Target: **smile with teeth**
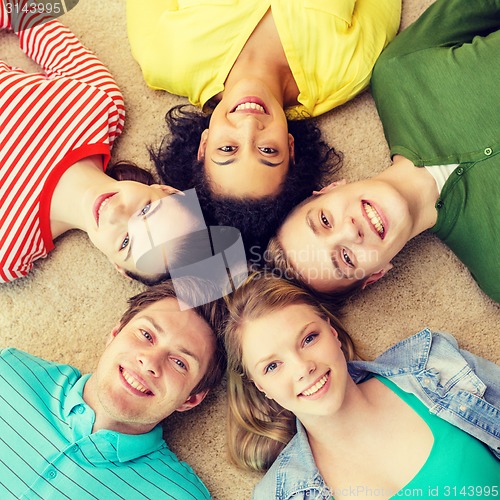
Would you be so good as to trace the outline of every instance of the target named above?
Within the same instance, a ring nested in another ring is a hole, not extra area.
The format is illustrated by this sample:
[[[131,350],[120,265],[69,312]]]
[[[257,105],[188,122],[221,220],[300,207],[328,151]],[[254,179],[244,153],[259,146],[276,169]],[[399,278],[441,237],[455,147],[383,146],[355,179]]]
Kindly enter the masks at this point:
[[[265,108],[261,105],[254,102],[246,102],[240,104],[234,108],[232,112],[243,111],[247,110],[256,111],[263,114],[267,114]]]
[[[380,237],[383,237],[385,233],[385,228],[381,218],[377,211],[372,207],[370,203],[366,202],[363,202],[363,207],[371,223],[376,230]]]
[[[98,217],[100,220],[101,213],[103,210],[107,205],[108,204],[111,197],[108,197],[102,202],[98,210]]]
[[[151,395],[153,394],[148,388],[143,385],[137,380],[129,373],[123,368],[120,368],[123,377],[130,386],[139,391],[147,395]]]
[[[318,392],[326,383],[329,377],[329,372],[328,372],[314,385],[310,388],[302,392],[301,395],[306,396],[310,396]]]

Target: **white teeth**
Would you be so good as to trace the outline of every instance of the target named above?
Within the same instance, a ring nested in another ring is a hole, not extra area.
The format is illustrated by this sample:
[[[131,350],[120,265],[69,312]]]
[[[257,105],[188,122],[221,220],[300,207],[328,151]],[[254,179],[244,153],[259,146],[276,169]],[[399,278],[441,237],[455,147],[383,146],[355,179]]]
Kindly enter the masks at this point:
[[[105,206],[109,203],[110,197],[108,197],[102,202],[98,210],[98,215],[100,218],[101,212]]]
[[[302,395],[309,396],[313,395],[317,392],[324,386],[328,379],[328,374],[325,374],[316,384],[309,389],[307,390],[302,392]]]
[[[377,212],[370,204],[365,202],[363,206],[367,215],[370,220],[370,221],[380,235],[383,235],[385,230],[382,222],[381,218]]]
[[[141,392],[147,394],[152,392],[140,383],[130,374],[124,369],[122,369],[122,374],[125,379],[132,387]]]
[[[250,102],[246,102],[248,103],[244,103],[237,106],[234,111],[237,111],[249,109],[257,110],[263,113],[265,113],[265,111],[264,107],[256,103]]]

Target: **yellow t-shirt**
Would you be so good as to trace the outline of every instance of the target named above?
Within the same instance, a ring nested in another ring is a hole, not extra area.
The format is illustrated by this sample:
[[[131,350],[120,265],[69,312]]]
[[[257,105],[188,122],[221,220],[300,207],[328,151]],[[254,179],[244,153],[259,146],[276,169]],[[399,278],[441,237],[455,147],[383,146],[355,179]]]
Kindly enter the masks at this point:
[[[287,109],[288,118],[301,118],[320,115],[351,99],[368,85],[373,67],[380,53],[397,32],[400,20],[401,0],[157,0],[127,0],[127,17],[128,33],[133,55],[140,65],[147,84],[154,89],[162,89],[174,94],[188,97],[191,103],[202,108],[210,98],[224,90],[224,83],[234,63],[256,26],[270,8],[291,70],[300,91],[298,98],[300,105]]]

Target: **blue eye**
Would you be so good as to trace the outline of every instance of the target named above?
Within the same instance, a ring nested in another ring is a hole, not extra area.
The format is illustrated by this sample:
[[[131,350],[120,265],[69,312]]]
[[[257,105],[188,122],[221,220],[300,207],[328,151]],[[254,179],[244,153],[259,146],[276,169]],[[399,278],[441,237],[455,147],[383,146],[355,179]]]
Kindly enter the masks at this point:
[[[128,233],[122,242],[121,247],[120,245],[120,250],[122,250],[128,246],[130,239]]]
[[[276,362],[273,362],[271,363],[265,367],[264,372],[267,373],[274,371],[277,367],[278,366]]]
[[[148,204],[143,207],[143,209],[138,213],[142,216],[146,215],[149,211],[151,207],[151,203],[148,203]]]

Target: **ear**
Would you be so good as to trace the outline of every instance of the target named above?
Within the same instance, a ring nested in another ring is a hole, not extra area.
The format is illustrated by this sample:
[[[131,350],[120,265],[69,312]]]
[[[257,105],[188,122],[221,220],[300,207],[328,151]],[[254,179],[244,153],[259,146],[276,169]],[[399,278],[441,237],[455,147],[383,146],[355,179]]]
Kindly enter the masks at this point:
[[[329,316],[328,318],[327,316],[327,322],[329,326],[331,332],[334,336],[334,337],[338,338],[338,333],[335,328],[331,325]]]
[[[112,330],[109,336],[108,337],[106,344],[106,348],[109,345],[119,332],[121,329],[121,325],[119,322]]]
[[[201,403],[205,398],[208,392],[208,389],[202,392],[189,396],[183,404],[176,409],[176,411],[181,412],[187,411],[193,408]]]
[[[364,289],[371,284],[374,283],[384,276],[388,271],[394,267],[391,263],[387,263],[380,271],[374,273],[368,277],[365,281],[362,286],[362,289]]]
[[[126,271],[120,266],[118,264],[114,264],[115,268],[120,274],[128,279],[132,280],[132,278],[131,277],[127,275]]]
[[[328,317],[327,316],[327,321],[331,332],[333,335],[337,340],[340,346],[342,345],[340,339],[339,339],[337,330],[332,326],[330,322],[330,318]]]
[[[209,130],[205,129],[202,133],[200,139],[200,140],[197,157],[198,161],[200,161],[204,160],[205,156],[206,148],[208,137]]]
[[[174,194],[178,194],[185,197],[185,193],[182,191],[173,187],[166,185],[158,184],[154,184],[150,186],[153,187],[162,191],[168,195]]]
[[[289,133],[288,135],[289,155],[290,161],[292,161],[292,163],[295,159],[294,140],[294,139],[293,135]]]
[[[339,186],[346,185],[347,183],[346,179],[341,179],[341,180],[333,182],[322,188],[321,190],[317,191],[313,191],[313,195],[319,195],[324,194],[330,191]]]

